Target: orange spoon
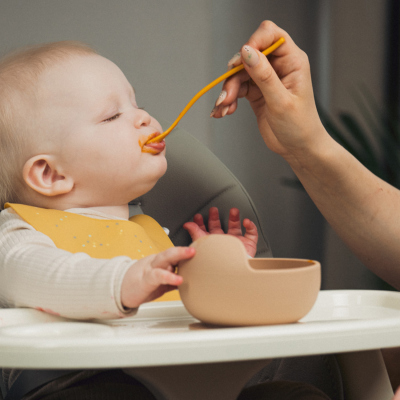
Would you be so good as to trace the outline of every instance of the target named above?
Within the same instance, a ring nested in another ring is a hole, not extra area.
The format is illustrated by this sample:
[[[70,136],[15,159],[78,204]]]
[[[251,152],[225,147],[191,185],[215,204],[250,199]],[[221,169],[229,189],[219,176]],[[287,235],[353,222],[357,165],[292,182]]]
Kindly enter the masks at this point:
[[[213,81],[196,94],[190,101],[179,115],[178,117],[170,127],[160,135],[152,138],[144,144],[151,143],[160,142],[175,128],[178,123],[186,113],[200,97],[212,88],[229,77],[244,69],[243,63],[238,66],[233,68],[218,78]],[[266,56],[271,53],[279,47],[286,41],[282,36],[279,40],[262,52]]]

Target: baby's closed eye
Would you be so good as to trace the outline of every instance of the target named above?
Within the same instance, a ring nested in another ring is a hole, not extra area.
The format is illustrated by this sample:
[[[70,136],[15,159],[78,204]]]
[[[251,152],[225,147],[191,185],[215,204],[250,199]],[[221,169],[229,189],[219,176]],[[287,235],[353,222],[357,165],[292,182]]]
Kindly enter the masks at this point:
[[[106,119],[102,121],[103,123],[106,122],[110,122],[117,119],[121,116],[122,113],[117,113],[111,117]]]

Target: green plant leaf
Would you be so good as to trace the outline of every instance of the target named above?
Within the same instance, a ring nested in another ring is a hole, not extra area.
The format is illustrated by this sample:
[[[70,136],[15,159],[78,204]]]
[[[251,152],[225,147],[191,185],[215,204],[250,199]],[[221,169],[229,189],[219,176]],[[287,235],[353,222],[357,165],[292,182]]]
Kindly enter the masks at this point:
[[[388,112],[389,107],[379,107],[376,101],[366,88],[362,87],[358,91],[354,91],[353,95],[363,119],[362,125],[355,116],[347,112],[343,112],[338,115],[339,124],[335,123],[333,118],[317,103],[317,108],[322,122],[325,128],[331,136],[372,172],[394,186],[400,188],[400,120]]]
[[[337,125],[329,115],[328,113],[324,111],[322,107],[317,103],[317,109],[321,120],[325,128],[330,135],[340,144],[353,155],[356,156],[357,150],[345,136]]]

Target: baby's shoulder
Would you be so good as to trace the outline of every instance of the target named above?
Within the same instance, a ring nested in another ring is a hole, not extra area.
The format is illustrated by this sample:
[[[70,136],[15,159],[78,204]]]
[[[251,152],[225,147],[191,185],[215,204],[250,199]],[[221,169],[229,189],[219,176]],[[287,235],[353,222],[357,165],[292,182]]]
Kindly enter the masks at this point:
[[[0,221],[3,221],[15,218],[19,218],[17,214],[11,208],[7,208],[2,210],[1,209],[0,216]]]
[[[10,229],[11,226],[19,228],[30,228],[30,225],[25,222],[12,208],[7,208],[0,211],[0,230],[9,229]]]

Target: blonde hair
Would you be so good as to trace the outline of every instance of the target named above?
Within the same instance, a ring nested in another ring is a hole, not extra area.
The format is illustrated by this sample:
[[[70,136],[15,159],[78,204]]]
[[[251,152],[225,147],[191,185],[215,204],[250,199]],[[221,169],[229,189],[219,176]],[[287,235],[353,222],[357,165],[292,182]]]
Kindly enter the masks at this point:
[[[22,170],[27,144],[32,140],[27,133],[26,118],[25,123],[21,123],[23,117],[29,116],[30,111],[24,102],[25,98],[35,99],[36,84],[41,74],[52,66],[74,55],[84,55],[97,54],[97,52],[85,44],[77,41],[60,41],[27,47],[11,53],[0,59],[0,208],[3,208],[5,202],[20,202],[20,191],[23,186]]]

